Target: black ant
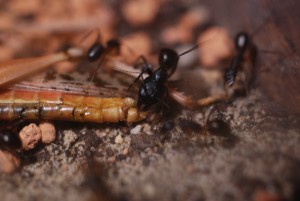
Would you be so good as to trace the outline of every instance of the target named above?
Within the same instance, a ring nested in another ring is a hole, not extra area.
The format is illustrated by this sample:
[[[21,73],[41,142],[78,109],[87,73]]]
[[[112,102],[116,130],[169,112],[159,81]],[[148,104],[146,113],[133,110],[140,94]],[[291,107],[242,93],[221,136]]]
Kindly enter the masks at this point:
[[[243,63],[247,60],[251,62],[252,67],[253,67],[256,59],[257,49],[255,45],[252,42],[249,36],[246,32],[241,32],[236,35],[236,36],[234,40],[234,43],[237,54],[232,58],[230,66],[226,71],[224,77],[226,83],[230,86],[232,86],[235,82],[238,70],[243,67]]]
[[[89,62],[94,62],[98,60],[99,60],[99,64],[98,65],[93,73],[91,73],[89,80],[92,81],[93,81],[94,77],[102,63],[104,63],[107,58],[108,54],[110,56],[116,56],[120,54],[120,50],[121,44],[120,40],[116,38],[113,38],[107,41],[105,45],[102,41],[101,43],[101,36],[99,32],[98,33],[97,37],[95,41],[90,47],[87,52],[87,53],[86,57]],[[91,34],[94,30],[86,34],[81,41]]]
[[[272,16],[270,16],[260,25],[249,35],[248,33],[244,32],[240,32],[236,35],[234,39],[234,43],[236,51],[236,55],[232,58],[231,63],[229,67],[225,72],[224,77],[225,83],[226,81],[229,87],[230,87],[235,83],[237,74],[239,70],[243,70],[245,74],[245,81],[246,89],[250,83],[253,81],[254,72],[257,58],[258,49],[251,39],[251,36],[252,36],[260,30],[266,23],[272,19]],[[279,54],[278,52],[274,51],[267,50],[263,50],[259,49],[259,52],[275,54]],[[250,64],[249,68],[248,68],[244,65],[248,62]]]
[[[150,108],[150,107],[158,102],[163,102],[164,97],[168,94],[168,88],[167,84],[168,78],[175,72],[180,57],[199,47],[196,45],[188,50],[180,54],[173,50],[168,48],[165,48],[160,51],[158,60],[159,64],[159,68],[154,71],[152,70],[150,65],[143,56],[140,57],[143,61],[145,65],[142,71],[139,75],[134,82],[136,82],[140,77],[142,80],[142,84],[139,90],[138,97],[137,105],[140,110],[144,111]],[[145,79],[141,76],[146,72],[149,76]]]
[[[175,71],[180,57],[198,48],[200,44],[196,44],[196,45],[184,52],[180,54],[173,50],[168,48],[165,48],[160,51],[158,60],[159,66],[156,70],[152,70],[151,66],[143,56],[140,56],[143,62],[144,67],[142,71],[134,81],[134,83],[141,78],[142,80],[138,95],[137,106],[140,110],[144,111],[149,109],[153,105],[159,102],[164,104],[168,109],[168,105],[162,100],[168,95],[169,95],[177,102],[186,107],[191,108],[195,108],[196,106],[205,107],[221,101],[226,101],[231,98],[225,93],[217,95],[210,96],[206,98],[195,100],[190,97],[186,96],[181,92],[177,91],[173,89],[167,85],[168,80]],[[144,73],[148,73],[148,77],[144,79],[142,77]]]
[[[99,32],[97,32],[97,36],[95,41],[94,42],[89,48],[86,55],[87,60],[91,63],[96,61],[100,61],[95,69],[95,71],[91,72],[90,77],[88,80],[93,81],[96,74],[101,64],[105,62],[107,58],[107,56],[116,56],[120,54],[121,48],[121,43],[119,39],[117,38],[112,38],[105,43],[104,44],[101,40],[101,36]],[[79,43],[83,41],[90,35],[94,32],[96,32],[96,30],[92,30],[83,36],[83,37]]]
[[[89,62],[93,62],[105,56],[105,54],[119,54],[120,52],[120,48],[121,44],[119,40],[117,39],[111,39],[106,42],[106,46],[99,42],[99,36],[95,43],[88,49],[87,54],[87,60],[88,58]]]

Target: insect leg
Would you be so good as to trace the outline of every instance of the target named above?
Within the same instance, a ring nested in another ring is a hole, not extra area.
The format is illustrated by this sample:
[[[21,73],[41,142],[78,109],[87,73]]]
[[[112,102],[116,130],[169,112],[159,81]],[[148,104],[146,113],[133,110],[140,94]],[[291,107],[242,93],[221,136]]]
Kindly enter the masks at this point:
[[[151,76],[153,72],[151,64],[148,63],[145,57],[141,55],[137,60],[138,61],[134,62],[137,64],[133,66],[136,67],[140,65],[143,65],[143,68],[141,72],[135,79],[132,84],[128,87],[128,90],[130,90],[135,83],[141,78],[143,82],[143,77],[142,77],[144,73],[146,73],[150,76]],[[139,61],[138,60],[142,60],[142,64],[137,62]]]

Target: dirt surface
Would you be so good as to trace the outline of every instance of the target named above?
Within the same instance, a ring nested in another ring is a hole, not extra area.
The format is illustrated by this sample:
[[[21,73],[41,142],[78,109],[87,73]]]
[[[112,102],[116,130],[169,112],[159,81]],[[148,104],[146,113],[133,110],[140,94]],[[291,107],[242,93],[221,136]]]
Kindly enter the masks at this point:
[[[34,150],[18,153],[23,164],[19,171],[13,174],[0,173],[0,192],[2,201],[21,200],[27,201],[38,200],[84,200],[88,201],[101,200],[211,200],[231,201],[236,200],[267,201],[300,200],[300,117],[295,100],[287,100],[286,104],[282,103],[283,90],[273,91],[271,85],[276,85],[276,79],[272,77],[275,69],[271,69],[271,73],[261,81],[254,82],[246,96],[235,99],[231,102],[216,105],[219,112],[215,109],[207,122],[209,108],[187,110],[175,105],[170,115],[162,120],[153,121],[149,119],[135,124],[95,124],[89,123],[55,122],[57,133],[56,141],[48,145],[39,145]],[[49,3],[48,7],[38,7],[40,2],[32,0],[27,5],[15,0],[1,3],[1,14],[6,17],[0,21],[0,40],[3,45],[0,50],[4,54],[3,59],[39,55],[54,52],[64,44],[73,43],[87,30],[95,28],[93,22],[108,8],[96,1],[88,1],[83,5],[76,1],[67,1],[66,5],[59,3]],[[159,38],[159,32],[165,27],[174,23],[172,16],[178,16],[189,8],[200,4],[195,1],[180,2],[172,7],[165,7],[157,13],[161,22],[154,17],[154,21],[138,26],[131,26],[124,17],[117,15],[123,6],[116,1],[110,1],[110,5],[116,11],[115,15],[119,16],[118,22],[105,22],[98,27],[111,35],[125,35],[144,30],[155,38],[152,49],[155,54],[158,48],[164,45],[184,49],[186,44],[167,44]],[[183,80],[189,80],[183,88],[197,96],[206,96],[208,92],[197,93],[202,88],[214,91],[222,87],[222,76],[213,71],[206,72],[197,65],[193,69],[184,69]],[[193,29],[194,39],[187,44],[193,44],[199,32],[211,23],[219,23],[233,32],[238,30],[236,22],[244,24],[226,12],[231,9],[229,5],[218,4],[213,0],[206,5],[211,14],[211,22]],[[242,1],[232,12],[239,9],[249,11],[259,7],[257,17],[258,21],[254,20],[250,30],[265,19],[268,14],[263,14],[265,10],[280,13],[277,3],[251,1],[254,7],[244,8]],[[285,57],[271,55],[271,61],[259,60],[258,65],[266,65],[273,62],[276,70],[279,65],[277,59]],[[286,97],[291,97],[290,92],[297,91],[298,86],[286,89]],[[295,83],[294,74],[283,79],[291,78],[284,84]],[[219,76],[214,85],[210,85],[215,76]],[[84,20],[75,23],[80,17],[90,23],[83,23]],[[297,50],[291,61],[296,66],[295,62]],[[220,127],[213,130],[214,121]],[[156,55],[149,52],[149,60]],[[220,8],[224,8],[223,12],[216,13]],[[289,71],[288,61],[284,67]],[[55,23],[60,16],[59,26]],[[199,80],[205,80],[199,87]],[[12,22],[18,22],[13,28]],[[277,50],[276,41],[273,49]],[[282,94],[280,98],[276,98],[278,94]],[[68,8],[67,12],[62,8]],[[294,94],[297,101],[298,96]]]

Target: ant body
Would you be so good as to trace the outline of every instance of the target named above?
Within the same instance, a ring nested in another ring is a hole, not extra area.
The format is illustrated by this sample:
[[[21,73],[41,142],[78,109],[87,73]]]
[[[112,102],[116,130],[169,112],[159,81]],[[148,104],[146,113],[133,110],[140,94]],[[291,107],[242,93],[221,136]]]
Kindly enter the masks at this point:
[[[120,50],[121,44],[119,40],[115,38],[108,40],[105,45],[102,41],[101,43],[101,37],[99,31],[97,37],[95,41],[90,47],[87,52],[87,53],[86,57],[89,62],[94,62],[98,60],[99,60],[99,64],[98,65],[93,73],[91,73],[89,80],[92,81],[93,81],[94,77],[102,63],[104,63],[107,58],[108,55],[112,56],[121,54],[120,53]],[[91,31],[85,36],[83,37],[85,38],[91,34],[93,32]]]
[[[231,87],[235,82],[238,70],[243,67],[243,63],[247,60],[251,62],[252,66],[252,71],[250,74],[250,79],[247,81],[250,82],[251,80],[251,75],[253,71],[253,67],[255,62],[257,52],[257,48],[256,47],[252,42],[249,35],[245,32],[241,32],[236,35],[236,36],[234,40],[234,43],[237,54],[232,58],[230,67],[226,70],[224,77],[225,81]]]
[[[119,40],[117,39],[111,39],[106,42],[106,46],[99,42],[99,39],[97,39],[97,41],[91,46],[87,52],[87,60],[88,58],[89,62],[93,62],[105,56],[105,54],[119,54],[121,45]]]
[[[144,111],[148,109],[153,105],[158,102],[162,102],[163,103],[162,99],[168,94],[168,88],[167,84],[168,78],[175,72],[180,57],[185,54],[197,48],[199,46],[195,44],[195,46],[188,50],[180,54],[175,51],[171,49],[165,48],[160,51],[159,56],[159,68],[153,71],[148,63],[144,57],[141,57],[145,65],[140,75],[136,78],[134,82],[135,82],[140,78],[142,79],[142,83],[140,89],[139,89],[137,105],[140,110]],[[145,79],[141,76],[146,72],[149,76]]]

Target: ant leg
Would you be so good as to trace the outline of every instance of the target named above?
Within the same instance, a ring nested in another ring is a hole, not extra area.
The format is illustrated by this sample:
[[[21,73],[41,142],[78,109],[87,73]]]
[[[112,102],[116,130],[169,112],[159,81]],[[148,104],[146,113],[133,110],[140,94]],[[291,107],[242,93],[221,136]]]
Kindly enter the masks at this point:
[[[101,57],[99,62],[97,66],[94,71],[90,73],[90,77],[88,79],[91,84],[93,82],[95,77],[98,72],[98,71],[104,60],[104,59],[105,58]]]
[[[197,106],[204,107],[205,107],[215,104],[219,102],[226,102],[230,100],[231,96],[229,96],[226,94],[222,94],[218,95],[213,95],[205,98],[199,99],[195,102],[197,102]]]
[[[146,71],[150,76],[152,73],[152,68],[151,64],[149,64],[146,58],[142,55],[140,55],[136,60],[134,63],[136,64],[133,65],[135,68],[140,66],[141,65],[143,66],[143,70],[146,69],[148,70]]]
[[[135,67],[140,65],[140,63],[137,63],[139,59],[140,60],[141,59],[143,63],[142,64],[144,66],[141,72],[135,79],[132,84],[128,87],[128,90],[130,90],[135,83],[141,78],[143,82],[143,77],[142,77],[144,73],[146,73],[150,76],[151,76],[153,72],[151,66],[152,68],[151,64],[148,63],[145,57],[141,55],[137,60],[136,62],[137,64],[138,65],[134,65]]]
[[[213,104],[215,105],[210,106],[208,110],[208,114],[206,118],[206,125],[207,125],[213,112],[216,111],[218,116],[218,118],[219,116],[222,120],[227,121],[224,115],[224,114],[221,113],[218,107],[218,104]]]
[[[184,95],[184,93],[182,92],[177,91],[171,88],[168,88],[169,93],[172,98],[177,102],[183,106],[191,109],[196,107],[194,106],[198,105],[197,104],[195,100],[194,100],[189,96]]]

